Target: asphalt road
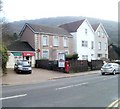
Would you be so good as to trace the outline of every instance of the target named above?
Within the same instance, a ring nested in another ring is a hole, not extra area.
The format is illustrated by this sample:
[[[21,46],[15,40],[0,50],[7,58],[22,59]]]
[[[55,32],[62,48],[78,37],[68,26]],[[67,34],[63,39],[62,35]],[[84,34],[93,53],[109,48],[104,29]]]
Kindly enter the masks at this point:
[[[67,78],[60,79],[50,80],[47,82],[37,84],[12,86],[3,86],[2,91],[2,98],[0,98],[0,101],[2,101],[2,106],[5,107],[107,107],[116,100],[118,100],[119,96],[118,91],[119,93],[118,86],[118,81],[119,75],[107,75],[103,76],[99,74],[93,74],[91,75],[79,76],[75,77]]]

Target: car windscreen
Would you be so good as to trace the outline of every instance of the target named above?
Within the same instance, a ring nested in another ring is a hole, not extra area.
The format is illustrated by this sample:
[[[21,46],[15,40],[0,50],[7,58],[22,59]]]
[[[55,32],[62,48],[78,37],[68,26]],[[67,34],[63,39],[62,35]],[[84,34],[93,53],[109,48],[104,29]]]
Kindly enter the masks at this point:
[[[30,64],[26,61],[25,61],[21,64],[24,66],[30,66]]]
[[[104,64],[103,67],[111,67],[113,65],[111,64]]]

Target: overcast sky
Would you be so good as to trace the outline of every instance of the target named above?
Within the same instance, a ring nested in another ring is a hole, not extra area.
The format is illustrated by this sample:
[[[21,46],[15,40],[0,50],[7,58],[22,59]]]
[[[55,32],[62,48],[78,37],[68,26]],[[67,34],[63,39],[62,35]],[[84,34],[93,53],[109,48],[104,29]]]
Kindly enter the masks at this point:
[[[15,21],[22,20],[35,19],[52,17],[63,16],[81,16],[97,18],[109,20],[112,20],[117,21],[118,19],[118,1],[120,0],[3,0],[3,11],[4,15],[8,21]]]

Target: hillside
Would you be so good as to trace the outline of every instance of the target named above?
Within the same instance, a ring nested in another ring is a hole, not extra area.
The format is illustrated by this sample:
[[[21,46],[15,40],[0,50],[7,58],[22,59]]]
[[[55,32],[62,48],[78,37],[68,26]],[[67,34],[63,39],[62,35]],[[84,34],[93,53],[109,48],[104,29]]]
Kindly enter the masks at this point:
[[[58,26],[62,24],[74,21],[80,20],[86,18],[86,17],[79,16],[81,17],[79,17],[70,16],[66,17],[58,17],[46,18],[31,20],[29,20],[19,21],[6,24],[8,25],[7,32],[10,34],[16,33],[19,34],[20,30],[21,30],[25,23],[31,23],[43,25],[54,26]],[[117,22],[105,20],[92,18],[88,18],[89,22],[92,24],[98,23],[102,23],[106,30],[110,38],[109,43],[114,43],[112,44],[118,45],[118,24]]]

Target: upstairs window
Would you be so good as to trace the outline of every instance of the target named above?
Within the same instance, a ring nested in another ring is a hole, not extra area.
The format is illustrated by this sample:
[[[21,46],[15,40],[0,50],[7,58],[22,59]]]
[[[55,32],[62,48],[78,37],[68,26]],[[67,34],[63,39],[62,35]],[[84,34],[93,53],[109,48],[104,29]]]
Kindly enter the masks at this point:
[[[88,32],[88,31],[89,30],[85,29],[85,34],[89,33]]]
[[[54,46],[59,46],[59,37],[58,36],[54,36],[53,43]]]
[[[98,49],[101,50],[101,42],[99,42],[98,45]]]
[[[86,41],[82,41],[82,47],[87,47],[88,46],[88,42]]]
[[[94,43],[95,42],[91,41],[91,49],[94,49]]]
[[[64,47],[68,47],[68,38],[66,37],[64,37],[64,41],[63,44],[64,42]]]
[[[98,35],[100,38],[100,31],[98,31]]]
[[[105,52],[107,49],[107,43],[105,43]]]
[[[104,39],[104,33],[102,31],[102,36]]]
[[[43,38],[42,42],[43,46],[47,46],[48,44],[48,36],[44,35]]]

